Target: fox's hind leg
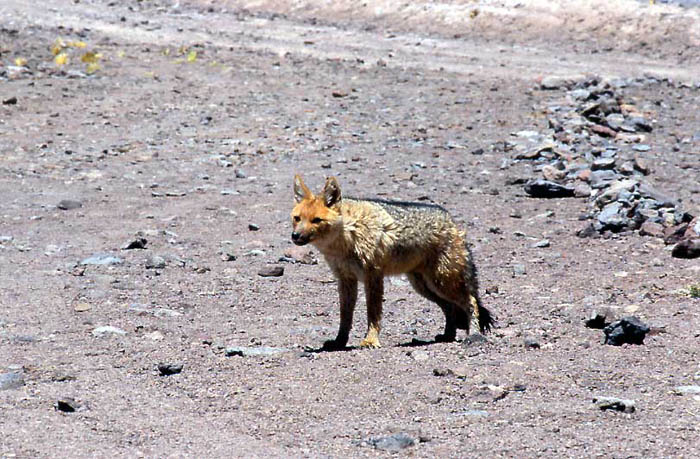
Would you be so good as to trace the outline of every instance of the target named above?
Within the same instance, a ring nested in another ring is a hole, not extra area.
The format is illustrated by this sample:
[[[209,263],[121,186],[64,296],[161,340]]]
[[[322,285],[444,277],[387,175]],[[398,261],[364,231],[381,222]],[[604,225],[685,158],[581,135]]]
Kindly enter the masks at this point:
[[[462,309],[452,303],[437,295],[430,289],[421,273],[415,272],[407,274],[409,281],[418,294],[439,305],[445,316],[446,321],[445,328],[443,333],[435,336],[435,340],[439,342],[451,342],[455,340],[456,336],[456,329],[464,323],[469,324],[469,315],[465,313]]]

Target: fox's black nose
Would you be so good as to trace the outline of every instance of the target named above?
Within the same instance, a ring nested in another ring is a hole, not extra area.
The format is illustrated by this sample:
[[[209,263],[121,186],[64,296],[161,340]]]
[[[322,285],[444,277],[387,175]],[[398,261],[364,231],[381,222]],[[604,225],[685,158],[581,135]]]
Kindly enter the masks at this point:
[[[291,236],[293,241],[298,241],[301,235],[299,232],[293,232]]]

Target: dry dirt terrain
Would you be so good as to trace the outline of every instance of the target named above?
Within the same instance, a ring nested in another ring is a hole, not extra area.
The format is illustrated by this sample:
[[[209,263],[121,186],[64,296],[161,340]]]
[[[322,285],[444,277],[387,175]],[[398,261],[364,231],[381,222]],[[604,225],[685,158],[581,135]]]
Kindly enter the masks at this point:
[[[0,457],[682,457],[700,457],[700,259],[671,256],[677,241],[700,238],[700,9],[697,2],[494,0],[422,2],[124,0],[0,1]],[[301,173],[309,186],[318,190],[326,176],[336,175],[345,194],[438,203],[468,232],[480,277],[482,300],[499,321],[485,343],[461,331],[455,343],[433,343],[444,321],[440,309],[417,296],[403,277],[386,279],[382,349],[356,348],[367,326],[362,291],[348,350],[320,353],[322,342],[335,336],[338,324],[337,285],[321,256],[291,244],[292,174]],[[650,327],[642,344],[604,345],[605,332],[585,321],[598,313],[603,324],[631,315]],[[568,197],[535,198],[527,181],[545,176],[561,182]]]

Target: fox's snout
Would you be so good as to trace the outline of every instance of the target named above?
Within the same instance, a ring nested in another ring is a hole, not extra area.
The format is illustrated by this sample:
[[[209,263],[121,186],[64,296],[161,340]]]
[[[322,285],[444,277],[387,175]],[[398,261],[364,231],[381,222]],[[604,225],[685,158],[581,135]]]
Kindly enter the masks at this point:
[[[301,232],[293,231],[291,235],[291,238],[294,244],[301,246],[306,244],[309,242],[308,237],[304,237]]]

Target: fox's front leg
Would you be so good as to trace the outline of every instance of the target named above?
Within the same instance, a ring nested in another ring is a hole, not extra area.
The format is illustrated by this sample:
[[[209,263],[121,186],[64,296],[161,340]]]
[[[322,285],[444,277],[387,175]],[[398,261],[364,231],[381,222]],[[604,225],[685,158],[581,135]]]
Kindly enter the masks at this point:
[[[379,333],[381,329],[382,307],[383,297],[383,276],[379,273],[373,272],[365,274],[365,290],[367,306],[368,329],[366,337],[361,341],[360,346],[363,347],[376,348],[380,347],[379,337]]]
[[[357,299],[358,289],[358,280],[350,278],[340,278],[338,282],[339,299],[340,307],[340,321],[339,330],[336,338],[325,342],[323,348],[331,350],[340,349],[344,348],[347,344],[352,326],[353,314]]]

